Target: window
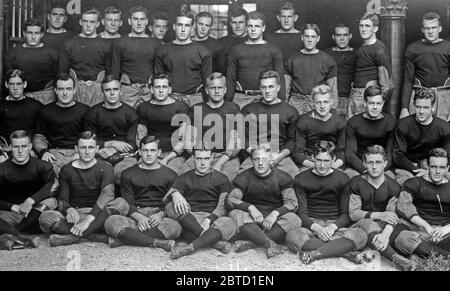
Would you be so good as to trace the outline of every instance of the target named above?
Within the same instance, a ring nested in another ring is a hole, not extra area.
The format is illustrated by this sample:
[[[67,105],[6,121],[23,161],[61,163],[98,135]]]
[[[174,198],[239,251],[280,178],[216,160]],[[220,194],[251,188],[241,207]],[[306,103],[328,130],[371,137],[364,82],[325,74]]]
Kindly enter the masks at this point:
[[[13,40],[17,38],[22,38],[22,24],[29,18],[33,18],[34,10],[34,4],[35,6],[34,0],[12,0],[11,3],[11,33],[10,37]]]

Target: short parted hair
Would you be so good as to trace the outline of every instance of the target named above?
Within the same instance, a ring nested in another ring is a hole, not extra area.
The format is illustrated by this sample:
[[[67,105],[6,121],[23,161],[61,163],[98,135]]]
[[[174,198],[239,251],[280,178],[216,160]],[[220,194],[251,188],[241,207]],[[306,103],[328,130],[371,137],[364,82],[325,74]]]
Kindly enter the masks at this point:
[[[154,85],[155,81],[156,80],[160,80],[167,79],[168,81],[169,87],[171,83],[171,81],[169,75],[165,74],[157,74],[152,76],[152,86]]]
[[[261,20],[262,22],[263,27],[265,24],[265,18],[263,14],[261,12],[257,11],[253,11],[249,13],[248,14],[248,20],[252,19],[253,20]]]
[[[316,95],[324,95],[329,94],[331,98],[331,92],[332,94],[330,87],[327,85],[323,84],[321,85],[320,85],[313,87],[312,92],[311,90],[311,95],[313,100]]]
[[[226,84],[226,80],[224,75],[222,73],[218,72],[213,72],[213,73],[209,75],[206,79],[206,86],[209,87],[209,86],[213,80],[218,79],[222,79],[224,84]]]
[[[373,13],[368,13],[368,12],[361,16],[361,19],[360,17],[359,22],[365,20],[371,20],[374,26],[379,26],[379,19],[377,15]]]
[[[74,88],[76,84],[76,80],[74,76],[70,74],[66,73],[60,73],[57,77],[55,83],[56,86],[56,82],[60,80],[63,81],[67,81],[72,80],[74,86]]]
[[[277,84],[280,84],[280,76],[278,72],[272,70],[268,70],[266,71],[262,71],[259,75],[259,81],[264,80],[262,79],[266,79],[275,78],[277,80]]]
[[[230,22],[232,18],[240,17],[241,16],[245,16],[245,18],[246,22],[249,18],[248,17],[248,12],[244,9],[240,7],[236,6],[234,6],[230,9],[228,18]]]
[[[435,93],[432,89],[423,88],[416,90],[414,96],[414,105],[418,99],[430,99],[432,104],[434,104],[436,99],[435,94]]]
[[[197,151],[204,151],[212,153],[213,149],[213,145],[207,142],[200,142],[202,141],[195,143],[193,147],[193,155],[195,156]]]
[[[28,138],[31,143],[31,137],[28,133],[27,131],[23,130],[16,130],[10,134],[10,143],[12,143],[12,140],[15,139],[24,138]]]
[[[136,5],[138,6],[132,6],[134,7],[130,8],[129,13],[129,17],[131,17],[133,13],[139,12],[143,12],[146,16],[147,18],[149,14],[149,13],[148,9],[140,5]]]
[[[206,11],[201,11],[203,12],[198,13],[196,17],[196,21],[200,18],[209,18],[213,20],[213,17],[211,13]]]
[[[329,141],[328,141],[323,140],[316,143],[313,150],[313,155],[316,156],[321,153],[327,153],[334,159],[336,155],[336,147],[334,143]]]
[[[66,9],[67,5],[65,1],[61,0],[53,0],[55,1],[51,1],[50,6],[48,11],[50,11],[47,13],[51,13],[52,10],[57,8],[64,9],[64,10],[67,14]]]
[[[82,15],[89,14],[97,15],[99,19],[101,14],[100,12],[97,8],[93,7],[91,8],[90,8],[86,10],[82,13]]]
[[[373,145],[369,146],[365,149],[363,157],[363,161],[366,161],[366,156],[371,155],[379,154],[382,155],[384,160],[387,160],[387,157],[386,152],[383,146],[379,145]]]
[[[271,153],[272,152],[272,148],[271,148],[270,144],[266,143],[262,143],[253,148],[251,148],[251,156],[253,157],[255,153],[257,153],[259,151],[263,151],[267,153]]]
[[[368,87],[367,87],[364,92],[364,99],[367,103],[367,98],[370,97],[378,96],[378,95],[382,96],[383,100],[384,101],[385,101],[385,97],[382,91],[380,86],[378,85],[372,85]]]
[[[348,28],[350,31],[350,26],[344,23],[337,23],[336,25],[335,23],[333,30],[333,34],[337,33],[336,32],[336,28]]]
[[[6,82],[8,82],[11,78],[15,78],[16,77],[21,78],[24,83],[26,80],[24,76],[24,72],[22,70],[16,69],[10,69],[6,74]]]
[[[301,30],[301,32],[303,35],[306,30],[311,30],[315,31],[318,36],[320,36],[320,30],[317,24],[311,23],[307,23],[309,24],[304,25]]]
[[[119,84],[120,86],[120,80],[115,76],[111,74],[109,74],[105,76],[101,83],[102,89],[103,89],[105,84],[115,81],[117,81]]]
[[[447,164],[448,162],[448,154],[446,150],[442,148],[433,148],[435,149],[430,150],[428,154],[427,162],[429,163],[431,157],[436,157],[447,158]]]
[[[96,134],[91,131],[84,131],[79,135],[78,142],[82,139],[87,140],[91,139],[97,142],[97,138]]]
[[[104,17],[107,14],[119,14],[121,17],[122,13],[121,10],[120,10],[117,8],[113,6],[111,6],[107,7],[104,11]]]
[[[164,20],[169,21],[169,17],[167,13],[164,11],[157,11],[151,14],[151,22],[152,24],[154,20]]]
[[[150,143],[156,143],[159,150],[159,146],[160,140],[155,137],[156,136],[150,135],[148,135],[141,139],[139,146],[139,148],[143,148],[141,147],[143,146]]]
[[[29,26],[36,26],[40,28],[40,32],[43,33],[44,31],[44,27],[42,23],[39,19],[34,18],[30,18],[30,19],[25,20],[24,24],[23,22],[22,30],[25,32]]]
[[[437,20],[440,26],[441,24],[441,16],[437,13],[433,11],[428,12],[424,13],[422,17],[422,21],[428,20],[427,21]]]
[[[282,3],[282,4],[280,8],[280,11],[285,10],[291,10],[295,11],[295,7],[293,3],[291,2],[286,2]]]
[[[196,23],[195,22],[195,17],[194,13],[189,10],[181,10],[179,14],[175,17],[175,23],[177,23],[177,19],[180,17],[186,17],[191,19],[192,20],[192,24]]]

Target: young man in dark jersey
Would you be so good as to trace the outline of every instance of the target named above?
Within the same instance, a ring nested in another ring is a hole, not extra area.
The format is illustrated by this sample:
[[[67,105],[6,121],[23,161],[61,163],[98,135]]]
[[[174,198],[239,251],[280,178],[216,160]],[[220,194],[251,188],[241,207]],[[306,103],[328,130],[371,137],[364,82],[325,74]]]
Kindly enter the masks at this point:
[[[228,197],[227,202],[232,210],[229,215],[234,221],[238,232],[240,236],[249,241],[236,241],[236,252],[241,252],[259,246],[263,246],[266,250],[267,257],[271,258],[281,254],[283,249],[276,243],[281,243],[285,240],[286,233],[293,229],[299,229],[301,226],[301,219],[294,213],[298,206],[298,202],[293,188],[292,177],[287,173],[271,167],[271,150],[269,144],[263,144],[252,150],[251,154],[253,167],[241,173],[234,179],[233,184],[234,188]]]
[[[189,120],[189,107],[186,103],[173,99],[170,95],[172,89],[170,83],[169,76],[165,74],[158,74],[153,77],[151,90],[154,97],[150,101],[142,103],[137,110],[139,121],[138,133],[140,137],[147,135],[154,135],[159,141],[159,148],[161,152],[159,156],[161,164],[170,168],[178,174],[181,170],[186,160],[184,151],[185,147],[184,142],[184,137],[186,125]],[[171,124],[174,116],[184,117],[185,119],[181,118],[181,124]]]
[[[442,30],[441,19],[440,15],[434,12],[428,12],[423,15],[422,20],[422,31],[424,38],[413,43],[408,46],[405,53],[405,71],[401,101],[402,110],[399,118],[401,118],[415,112],[411,97],[414,89],[427,88],[435,90],[436,100],[434,111],[438,117],[448,121],[450,120],[450,92],[449,88],[450,84],[449,74],[450,62],[450,42],[439,37]]]
[[[59,57],[58,51],[42,43],[41,40],[44,34],[44,28],[40,21],[36,19],[27,19],[23,25],[23,33],[25,37],[25,42],[9,50],[5,58],[4,66],[6,71],[13,69],[18,69],[23,71],[26,79],[28,80],[25,90],[25,95],[30,98],[36,99],[45,105],[55,101],[55,96],[53,82],[56,76],[58,67]]]
[[[356,263],[362,263],[363,256],[354,251],[360,250],[365,247],[367,240],[367,235],[362,229],[354,228],[349,228],[350,222],[348,211],[350,193],[349,188],[349,179],[343,172],[332,169],[332,164],[335,157],[335,147],[333,143],[326,141],[320,141],[313,150],[315,168],[300,173],[294,180],[294,189],[296,193],[299,205],[297,213],[302,221],[302,228],[289,231],[286,237],[287,246],[294,252],[299,254],[301,262],[308,264],[317,260],[332,257],[345,257]]]
[[[115,7],[110,6],[105,9],[103,19],[102,17],[101,22],[104,28],[103,32],[99,33],[99,37],[108,40],[108,39],[113,40],[121,37],[119,30],[123,23],[122,19],[121,18],[122,12],[118,9]]]
[[[380,87],[377,84],[367,87],[364,93],[364,100],[365,110],[364,112],[354,116],[347,121],[345,141],[345,155],[347,166],[345,172],[350,178],[363,173],[367,170],[363,163],[364,152],[367,147],[373,145],[380,145],[385,149],[387,164],[385,168],[387,175],[394,179],[393,172],[390,170],[392,166],[392,154],[394,131],[396,124],[396,119],[391,115],[387,113],[383,113],[383,107],[385,103],[385,98]]]
[[[121,178],[120,198],[115,199],[127,210],[124,215],[112,215],[105,222],[105,229],[107,234],[116,240],[111,241],[110,246],[127,245],[149,247],[158,247],[170,252],[175,244],[174,239],[178,238],[182,230],[180,225],[175,219],[165,216],[163,198],[177,178],[176,173],[167,167],[160,164],[158,157],[161,152],[159,145],[159,140],[152,136],[145,136],[140,143],[140,154],[142,158],[139,163],[124,171]]]
[[[363,163],[368,172],[354,177],[350,181],[349,218],[356,223],[351,227],[356,227],[364,230],[368,237],[368,244],[371,248],[379,251],[382,256],[393,262],[395,266],[401,270],[408,271],[415,268],[414,263],[399,254],[392,248],[396,235],[394,230],[399,220],[396,213],[397,202],[401,189],[400,185],[391,178],[384,174],[388,162],[386,153],[383,147],[379,145],[372,145],[367,148],[363,156]]]
[[[46,16],[48,21],[48,28],[45,33],[42,39],[42,42],[49,47],[54,49],[60,52],[65,42],[75,36],[75,33],[68,31],[64,28],[64,25],[67,21],[67,14],[66,7],[67,3],[64,1],[52,1],[52,4]]]
[[[0,199],[0,234],[10,234],[6,237],[9,242],[9,247],[5,246],[3,240],[0,246],[0,250],[6,248],[10,250],[15,243],[26,247],[36,247],[37,240],[32,240],[28,237],[23,237],[21,233],[40,233],[38,221],[42,211],[57,208],[54,199],[49,198],[52,196],[56,182],[56,176],[52,169],[51,164],[34,158],[30,155],[32,149],[30,136],[24,130],[19,130],[12,133],[10,140],[12,157],[8,160],[0,165],[0,186],[1,190]]]
[[[337,78],[337,66],[335,60],[330,56],[317,48],[317,44],[320,40],[320,30],[316,24],[306,24],[302,30],[301,38],[304,44],[304,48],[298,51],[285,61],[284,65],[286,74],[286,86],[289,99],[289,104],[293,105],[298,110],[300,115],[309,112],[313,109],[311,92],[312,88],[319,85],[326,84],[331,90],[331,96],[333,100],[333,109],[338,105]]]
[[[41,229],[47,233],[52,233],[49,238],[49,242],[51,247],[74,244],[79,242],[84,238],[88,238],[103,229],[105,220],[112,214],[125,214],[126,209],[120,207],[123,206],[116,200],[113,201],[114,195],[114,171],[111,165],[104,161],[96,159],[96,155],[99,149],[96,140],[95,134],[89,131],[81,132],[75,148],[80,158],[64,166],[61,170],[59,177],[59,191],[56,197],[58,208],[55,210],[49,210],[42,213],[39,219]]]
[[[263,39],[263,33],[265,29],[265,18],[260,12],[255,11],[248,14],[247,27],[248,38],[245,42],[237,44],[230,48],[229,52],[226,76],[227,80],[227,92],[225,100],[234,102],[242,109],[246,105],[258,101],[261,97],[261,93],[259,86],[258,74],[263,71],[271,70],[276,71],[281,77],[283,74],[283,64],[281,51],[277,45],[268,42]],[[279,97],[283,102],[285,97],[285,79],[280,80],[280,88]]]
[[[182,236],[188,243],[187,245],[174,247],[171,252],[171,258],[174,259],[189,255],[202,248],[208,247],[212,247],[219,250],[224,253],[229,253],[231,245],[227,241],[235,234],[236,228],[232,219],[226,215],[225,200],[231,189],[231,185],[227,177],[223,174],[210,168],[213,157],[211,147],[204,143],[202,146],[194,147],[193,153],[195,161],[195,169],[180,175],[175,181],[163,201],[170,201],[166,207],[166,215],[177,220],[183,228],[183,232]]]
[[[62,166],[78,158],[77,154],[74,148],[77,142],[78,137],[83,130],[83,116],[90,109],[87,105],[74,101],[75,87],[75,79],[67,74],[62,74],[57,77],[55,90],[57,97],[57,101],[49,104],[44,107],[37,120],[34,132],[33,141],[33,147],[38,156],[43,160],[52,163],[57,176]]]
[[[356,68],[350,98],[349,110],[347,116],[349,118],[364,111],[363,99],[364,89],[373,84],[380,86],[384,95],[393,88],[392,69],[389,50],[384,43],[377,39],[376,33],[379,28],[379,20],[376,14],[365,13],[359,20],[359,31],[364,43],[360,48],[356,50]]]
[[[349,26],[345,24],[336,24],[333,33],[332,37],[335,42],[335,46],[326,49],[323,51],[335,59],[337,66],[337,76],[338,98],[339,102],[336,107],[337,113],[346,117],[347,115],[350,93],[356,66],[356,55],[354,49],[350,45],[350,41],[352,37]]]
[[[93,8],[82,13],[79,23],[81,27],[81,33],[65,43],[60,54],[59,67],[60,73],[74,73],[77,77],[75,100],[90,106],[95,105],[104,101],[101,89],[101,82],[105,74],[109,72],[111,60],[111,44],[98,37],[97,30],[100,24],[100,13],[97,9]]]
[[[157,40],[162,44],[165,44],[164,40],[169,28],[169,17],[165,11],[157,11],[153,13],[152,12],[150,19],[150,21],[148,27],[151,33],[151,37]]]
[[[112,75],[107,75],[102,82],[102,89],[105,96],[105,101],[91,108],[83,117],[84,129],[92,132],[97,135],[98,143],[99,147],[98,156],[111,163],[114,167],[115,181],[116,185],[120,185],[120,178],[122,171],[136,164],[135,152],[137,151],[136,140],[138,121],[138,117],[136,111],[128,105],[120,101],[121,87],[120,81]]]
[[[217,57],[218,57],[217,53],[222,47],[221,41],[210,36],[210,31],[214,21],[213,17],[210,12],[203,11],[196,15],[195,26],[195,33],[191,40],[201,43],[212,53],[213,64],[212,67],[212,71],[215,72],[217,71],[216,62]]]
[[[176,37],[174,41],[165,44],[158,49],[155,60],[155,74],[166,74],[170,77],[173,90],[170,97],[184,102],[190,106],[203,102],[203,92],[202,88],[206,78],[212,73],[212,54],[207,48],[197,42],[191,41],[191,33],[195,23],[193,14],[189,12],[181,14],[176,17],[176,22],[173,27]]]
[[[433,253],[445,256],[450,256],[450,182],[444,175],[449,171],[448,160],[449,156],[447,151],[441,148],[437,148],[430,151],[427,158],[429,167],[427,172],[424,176],[411,178],[404,183],[403,190],[400,194],[397,209],[398,214],[403,219],[399,222],[405,225],[405,230],[401,231],[395,241],[396,248],[407,255],[416,255],[427,258]]]

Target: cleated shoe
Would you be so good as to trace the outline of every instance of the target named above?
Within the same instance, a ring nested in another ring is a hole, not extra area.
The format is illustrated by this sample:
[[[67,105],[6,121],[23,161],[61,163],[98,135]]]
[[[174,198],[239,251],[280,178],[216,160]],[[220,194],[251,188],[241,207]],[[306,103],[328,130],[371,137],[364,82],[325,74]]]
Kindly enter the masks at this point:
[[[256,244],[250,241],[239,240],[235,242],[235,252],[238,253],[244,252],[248,250],[253,249],[257,247]]]
[[[231,244],[228,242],[224,241],[220,241],[218,242],[211,247],[223,253],[224,254],[228,254],[230,252],[231,248]]]
[[[10,251],[12,250],[16,240],[18,238],[11,234],[3,234],[1,235],[0,236],[0,250],[6,250]]]
[[[170,253],[175,245],[175,241],[173,240],[167,240],[155,239],[153,245],[154,247],[163,249],[164,250]]]
[[[269,259],[277,256],[282,254],[283,252],[283,251],[282,247],[273,241],[271,240],[269,240],[268,243],[268,247],[266,248],[266,252],[267,256]]]
[[[50,235],[49,240],[50,246],[53,247],[69,245],[74,244],[80,242],[82,238],[71,234],[66,235],[52,234],[54,235]]]
[[[314,251],[303,252],[299,252],[299,259],[300,259],[302,263],[307,265],[313,262],[318,259],[318,257],[322,254],[316,250],[312,250]]]
[[[191,254],[195,251],[192,244],[187,244],[189,245],[181,246],[177,246],[173,248],[170,254],[171,259],[177,259]]]
[[[402,256],[398,254],[394,254],[392,257],[392,261],[396,267],[402,271],[411,271],[415,270],[417,266],[414,261],[413,261]]]
[[[109,247],[111,248],[115,248],[123,245],[123,243],[118,239],[112,238],[114,237],[109,237],[108,242]]]

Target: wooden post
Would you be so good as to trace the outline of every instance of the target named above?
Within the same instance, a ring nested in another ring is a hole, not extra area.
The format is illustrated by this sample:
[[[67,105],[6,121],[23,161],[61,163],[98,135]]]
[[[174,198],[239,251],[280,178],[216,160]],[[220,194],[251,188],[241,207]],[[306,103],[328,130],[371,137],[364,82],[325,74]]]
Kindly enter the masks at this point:
[[[401,91],[403,82],[404,70],[405,35],[405,22],[407,7],[406,8],[407,0],[381,0],[381,17],[382,21],[381,34],[381,40],[387,45],[390,50],[390,54],[392,62],[392,72],[395,86],[388,104],[387,105],[386,111],[395,116],[398,116],[400,106]]]
[[[2,86],[3,82],[3,57],[5,45],[4,40],[4,31],[5,33],[4,26],[4,5],[0,5],[0,86]]]

